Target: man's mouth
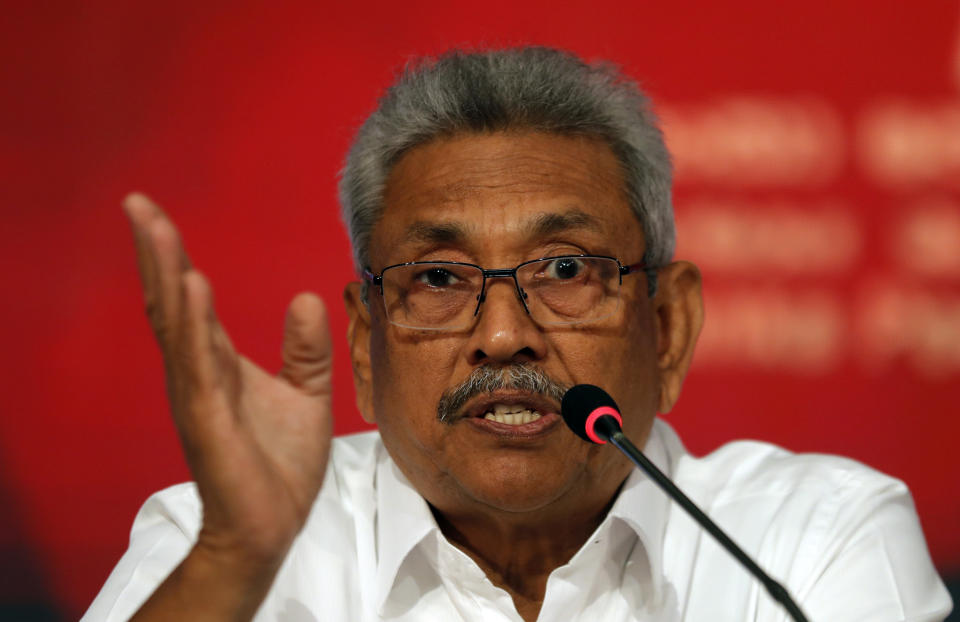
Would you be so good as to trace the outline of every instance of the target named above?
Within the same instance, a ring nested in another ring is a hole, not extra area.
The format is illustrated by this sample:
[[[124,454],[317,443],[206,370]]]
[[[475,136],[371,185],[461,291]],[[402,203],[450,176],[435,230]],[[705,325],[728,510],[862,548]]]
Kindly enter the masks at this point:
[[[464,419],[483,420],[503,426],[525,426],[544,418],[544,423],[551,419],[548,415],[559,411],[559,404],[568,387],[553,380],[535,364],[518,363],[507,367],[496,367],[492,365],[484,365],[475,369],[465,381],[453,389],[443,393],[437,407],[437,415],[440,422],[451,425]]]
[[[502,442],[539,443],[555,431],[560,421],[559,407],[552,399],[540,394],[533,394],[521,391],[506,391],[483,396],[476,400],[457,416],[456,421],[462,422],[469,428],[481,433],[494,436]]]
[[[496,403],[489,406],[486,411],[482,416],[484,419],[508,425],[521,425],[533,422],[541,418],[542,414],[536,410],[526,407],[520,405]]]

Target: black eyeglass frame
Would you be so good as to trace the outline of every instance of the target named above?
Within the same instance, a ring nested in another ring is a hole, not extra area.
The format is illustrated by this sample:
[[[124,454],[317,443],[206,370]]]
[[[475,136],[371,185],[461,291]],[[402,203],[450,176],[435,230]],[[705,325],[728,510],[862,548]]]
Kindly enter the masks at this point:
[[[616,257],[602,255],[580,254],[571,255],[548,256],[525,261],[513,268],[497,269],[485,269],[478,265],[466,262],[446,261],[417,261],[394,264],[384,267],[379,274],[375,274],[368,268],[364,269],[362,275],[364,280],[378,287],[382,299],[383,295],[383,274],[393,268],[417,265],[452,265],[476,268],[481,272],[483,278],[480,293],[477,297],[477,305],[474,310],[473,317],[477,316],[486,296],[486,282],[488,278],[512,278],[519,298],[525,311],[529,316],[530,312],[526,302],[528,295],[520,286],[517,277],[518,271],[525,266],[534,263],[552,260],[571,259],[604,259],[616,262],[619,276],[618,286],[622,284],[622,280],[624,276],[642,271],[646,272],[648,279],[648,296],[652,298],[656,291],[656,268],[647,265],[645,261],[627,265],[623,265]]]

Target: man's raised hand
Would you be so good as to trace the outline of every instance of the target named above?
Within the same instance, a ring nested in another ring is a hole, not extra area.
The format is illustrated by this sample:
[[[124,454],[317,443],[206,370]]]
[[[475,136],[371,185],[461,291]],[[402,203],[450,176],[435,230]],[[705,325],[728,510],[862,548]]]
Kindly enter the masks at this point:
[[[137,616],[170,615],[187,606],[193,618],[228,616],[246,618],[257,609],[292,541],[304,523],[323,480],[331,439],[331,345],[323,301],[313,294],[298,294],[288,308],[283,341],[283,368],[276,378],[237,353],[216,317],[209,283],[191,264],[173,224],[158,206],[141,194],[132,194],[123,202],[134,234],[148,317],[163,354],[172,415],[203,504],[203,525],[194,549]],[[193,595],[201,596],[204,602],[196,603]]]

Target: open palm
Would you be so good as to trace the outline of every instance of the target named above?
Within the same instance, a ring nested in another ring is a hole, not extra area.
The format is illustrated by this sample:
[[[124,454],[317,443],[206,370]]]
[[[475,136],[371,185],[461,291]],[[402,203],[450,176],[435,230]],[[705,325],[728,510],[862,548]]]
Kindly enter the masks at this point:
[[[174,225],[159,207],[142,195],[129,196],[124,204],[132,225],[149,319],[163,353],[172,415],[203,504],[203,522],[197,546],[215,555],[262,561],[277,566],[304,523],[322,482],[330,445],[331,346],[323,302],[313,294],[301,294],[293,300],[287,313],[283,349],[283,370],[275,377],[236,352],[215,316],[209,284],[189,261]]]

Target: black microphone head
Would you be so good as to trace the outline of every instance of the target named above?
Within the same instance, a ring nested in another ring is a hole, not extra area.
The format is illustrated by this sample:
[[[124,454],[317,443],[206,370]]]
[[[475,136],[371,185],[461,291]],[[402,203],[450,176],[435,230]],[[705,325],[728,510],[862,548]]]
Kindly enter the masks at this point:
[[[619,408],[611,396],[601,388],[591,384],[580,384],[572,387],[564,394],[561,404],[561,415],[570,429],[583,439],[590,442],[605,442],[598,440],[594,431],[595,417],[590,417],[600,408],[611,409],[615,412],[609,414],[619,420]]]

